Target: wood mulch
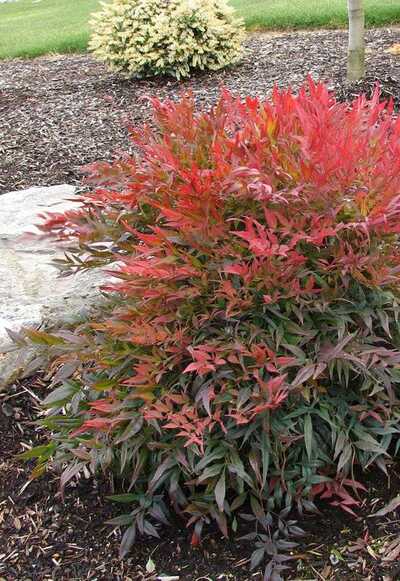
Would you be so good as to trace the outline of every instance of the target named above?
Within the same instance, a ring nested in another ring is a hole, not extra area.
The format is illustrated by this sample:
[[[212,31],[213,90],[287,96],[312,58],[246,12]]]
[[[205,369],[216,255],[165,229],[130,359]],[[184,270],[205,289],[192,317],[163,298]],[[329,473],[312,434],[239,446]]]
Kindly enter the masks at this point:
[[[0,193],[41,184],[78,183],[80,166],[98,160],[110,159],[129,149],[127,121],[138,125],[149,117],[150,109],[146,96],[152,96],[176,98],[181,91],[192,90],[200,107],[206,107],[215,102],[222,84],[236,94],[266,96],[274,85],[298,87],[309,72],[315,78],[323,79],[344,98],[365,90],[370,91],[377,78],[381,81],[387,94],[392,94],[400,103],[400,56],[385,52],[391,45],[400,42],[400,28],[370,30],[367,35],[368,77],[364,83],[348,88],[344,82],[345,72],[347,31],[330,31],[275,34],[267,33],[251,35],[248,39],[246,56],[240,66],[217,73],[199,75],[191,80],[179,83],[170,79],[148,80],[123,80],[87,55],[55,56],[30,60],[0,61]]]

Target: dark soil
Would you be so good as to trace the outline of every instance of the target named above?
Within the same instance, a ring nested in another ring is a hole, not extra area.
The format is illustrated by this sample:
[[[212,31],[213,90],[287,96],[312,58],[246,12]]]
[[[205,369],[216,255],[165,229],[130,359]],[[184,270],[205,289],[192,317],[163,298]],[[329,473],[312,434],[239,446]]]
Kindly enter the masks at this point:
[[[113,491],[112,482],[85,480],[69,487],[64,502],[58,494],[58,475],[53,473],[31,482],[29,476],[32,467],[18,460],[16,454],[45,440],[46,435],[37,428],[34,421],[40,411],[37,400],[45,395],[45,383],[39,378],[18,383],[0,397],[0,580],[99,580],[196,581],[261,580],[260,572],[251,573],[248,568],[252,545],[232,539],[225,541],[217,531],[207,532],[201,549],[190,549],[188,531],[178,522],[162,531],[160,540],[142,540],[136,544],[129,557],[121,562],[118,557],[119,531],[114,531],[103,522],[118,512],[104,497]],[[293,567],[286,579],[297,580],[395,580],[400,578],[399,556],[390,559],[390,544],[397,540],[400,554],[400,513],[378,518],[368,518],[370,514],[398,493],[400,478],[395,465],[391,471],[390,486],[384,477],[376,473],[367,475],[369,494],[363,502],[356,519],[338,510],[324,505],[321,516],[308,518],[300,524],[308,532],[303,543],[294,554]],[[147,571],[152,561],[155,567],[154,573]]]
[[[222,84],[236,94],[266,96],[274,85],[299,87],[309,72],[315,79],[323,79],[344,98],[370,90],[378,79],[383,85],[385,95],[392,95],[400,104],[400,57],[385,52],[391,45],[400,41],[400,29],[373,29],[367,33],[367,53],[368,77],[363,83],[348,87],[345,82],[347,31],[332,31],[274,34],[254,34],[247,40],[247,52],[240,66],[219,73],[203,74],[181,83],[168,79],[127,81],[107,71],[104,66],[86,55],[49,57],[30,60],[0,61],[0,192],[38,185],[52,185],[58,183],[78,183],[80,166],[99,159],[108,160],[129,148],[126,120],[138,125],[149,117],[150,109],[146,96],[152,96],[176,98],[181,91],[192,90],[199,105],[205,107],[215,102]]]

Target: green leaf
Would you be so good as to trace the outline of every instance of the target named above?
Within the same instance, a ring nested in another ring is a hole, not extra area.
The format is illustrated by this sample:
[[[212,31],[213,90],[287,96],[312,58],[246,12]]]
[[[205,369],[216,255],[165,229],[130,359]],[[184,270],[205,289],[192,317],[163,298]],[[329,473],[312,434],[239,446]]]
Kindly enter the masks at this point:
[[[219,509],[222,513],[224,510],[224,505],[226,490],[225,471],[223,471],[218,481],[214,491],[215,497]]]
[[[262,471],[262,484],[264,489],[267,479],[269,467],[270,455],[269,451],[270,447],[269,437],[267,433],[263,430],[261,438],[261,449]]]
[[[235,498],[232,502],[230,507],[232,512],[236,510],[241,506],[242,506],[247,498],[247,492],[244,492]]]
[[[115,443],[118,444],[125,441],[130,438],[137,434],[141,429],[143,425],[144,421],[142,415],[138,415],[138,416],[132,419],[118,438]]]
[[[337,468],[337,469],[338,474],[341,470],[347,463],[351,458],[353,453],[353,449],[351,444],[346,444],[343,449],[343,451],[339,457]]]
[[[126,530],[124,534],[121,542],[119,554],[120,554],[120,558],[124,558],[129,552],[136,539],[136,526],[137,525],[133,524]]]
[[[122,494],[112,495],[105,497],[113,501],[121,503],[131,503],[138,500],[139,499],[139,495],[131,493],[125,493],[127,494]]]
[[[341,431],[338,435],[336,441],[334,455],[334,459],[336,459],[343,450],[348,438],[345,432]]]
[[[214,451],[210,453],[206,453],[201,459],[196,466],[196,471],[198,472],[200,471],[211,462],[216,459],[219,459],[224,457],[226,453],[226,451],[222,446],[218,446]]]
[[[309,414],[305,416],[304,423],[304,437],[305,445],[307,453],[309,459],[311,459],[312,454],[313,440],[313,427],[312,423],[311,414]]]
[[[56,449],[56,443],[51,443],[46,445],[37,446],[18,455],[18,458],[25,460],[28,460],[34,458],[43,458],[48,459]]]
[[[97,391],[104,391],[114,387],[118,382],[118,380],[114,379],[102,379],[97,381],[91,386]]]
[[[315,474],[309,479],[309,483],[312,484],[318,484],[324,482],[331,482],[332,480],[332,478],[326,476]]]
[[[66,342],[59,337],[50,334],[43,331],[33,329],[25,330],[25,333],[34,344],[48,345],[48,346],[64,344]]]
[[[144,521],[143,526],[144,534],[150,536],[157,537],[155,538],[160,538],[159,534],[156,528],[148,521]]]
[[[354,443],[355,446],[359,449],[368,452],[388,455],[384,449],[380,446],[378,444],[374,444],[368,441],[360,440]]]
[[[250,566],[250,570],[254,570],[262,561],[264,557],[265,551],[265,547],[262,547],[257,549],[252,553],[251,557]]]
[[[245,471],[243,465],[239,464],[240,463],[236,463],[234,464],[228,464],[227,466],[230,472],[236,474],[240,478],[246,482],[251,488],[255,488],[255,484],[253,480],[250,475],[246,472]]]
[[[213,477],[219,474],[224,467],[224,465],[222,464],[217,464],[206,468],[203,472],[199,477],[197,482],[201,482],[208,479]]]
[[[69,401],[72,397],[77,391],[77,387],[68,381],[61,386],[56,389],[45,398],[41,404],[45,407],[52,407],[56,404],[60,404]]]
[[[114,526],[121,526],[128,525],[132,524],[133,520],[133,518],[131,514],[124,514],[119,516],[118,516],[106,521],[107,524]]]
[[[156,490],[158,486],[160,486],[167,476],[166,472],[176,465],[176,459],[169,457],[167,457],[160,465],[156,470],[148,485],[148,489],[152,494]]]
[[[251,508],[255,516],[259,519],[263,518],[265,515],[263,508],[258,500],[255,496],[251,495],[250,498],[250,502]]]

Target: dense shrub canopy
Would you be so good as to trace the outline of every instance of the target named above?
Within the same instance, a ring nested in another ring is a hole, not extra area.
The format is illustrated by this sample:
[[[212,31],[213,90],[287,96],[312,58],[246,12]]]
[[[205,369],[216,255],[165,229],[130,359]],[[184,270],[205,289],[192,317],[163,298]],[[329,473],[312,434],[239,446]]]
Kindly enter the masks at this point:
[[[90,48],[98,58],[106,62],[112,69],[130,76],[142,77],[167,74],[179,78],[188,76],[195,70],[217,70],[239,60],[244,31],[241,21],[234,16],[234,12],[225,0],[113,0],[109,3],[104,3],[100,12],[94,15],[92,22],[93,33],[90,44]]]
[[[350,511],[357,504],[350,486],[359,487],[353,476],[353,466],[378,465],[384,472],[398,432],[400,364],[398,316],[400,204],[400,121],[377,100],[358,99],[350,106],[336,102],[324,86],[310,83],[297,94],[275,90],[270,100],[236,99],[224,92],[212,112],[196,114],[191,96],[176,103],[154,101],[155,129],[146,128],[132,134],[142,154],[113,163],[92,166],[90,180],[99,187],[82,197],[83,206],[75,211],[51,216],[43,228],[74,248],[65,266],[84,269],[108,264],[113,276],[105,289],[109,305],[98,317],[73,330],[50,335],[31,331],[29,337],[53,350],[56,389],[44,403],[51,411],[44,423],[53,430],[53,442],[39,450],[39,471],[49,458],[68,465],[62,483],[83,470],[111,469],[120,471],[131,491],[132,512],[123,522],[151,533],[154,522],[165,518],[165,500],[193,526],[196,543],[204,523],[215,519],[224,533],[245,501],[249,501],[255,516],[261,522],[268,511],[297,502],[299,508],[312,508],[312,499],[319,494]]]

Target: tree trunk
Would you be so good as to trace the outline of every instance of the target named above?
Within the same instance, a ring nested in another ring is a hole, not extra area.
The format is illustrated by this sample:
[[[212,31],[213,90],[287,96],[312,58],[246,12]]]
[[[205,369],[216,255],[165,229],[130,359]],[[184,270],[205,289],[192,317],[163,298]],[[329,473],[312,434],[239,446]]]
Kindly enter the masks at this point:
[[[365,18],[363,4],[363,0],[348,0],[349,35],[348,50],[347,77],[348,81],[355,81],[364,77],[365,73],[365,42],[364,38],[365,30]]]

